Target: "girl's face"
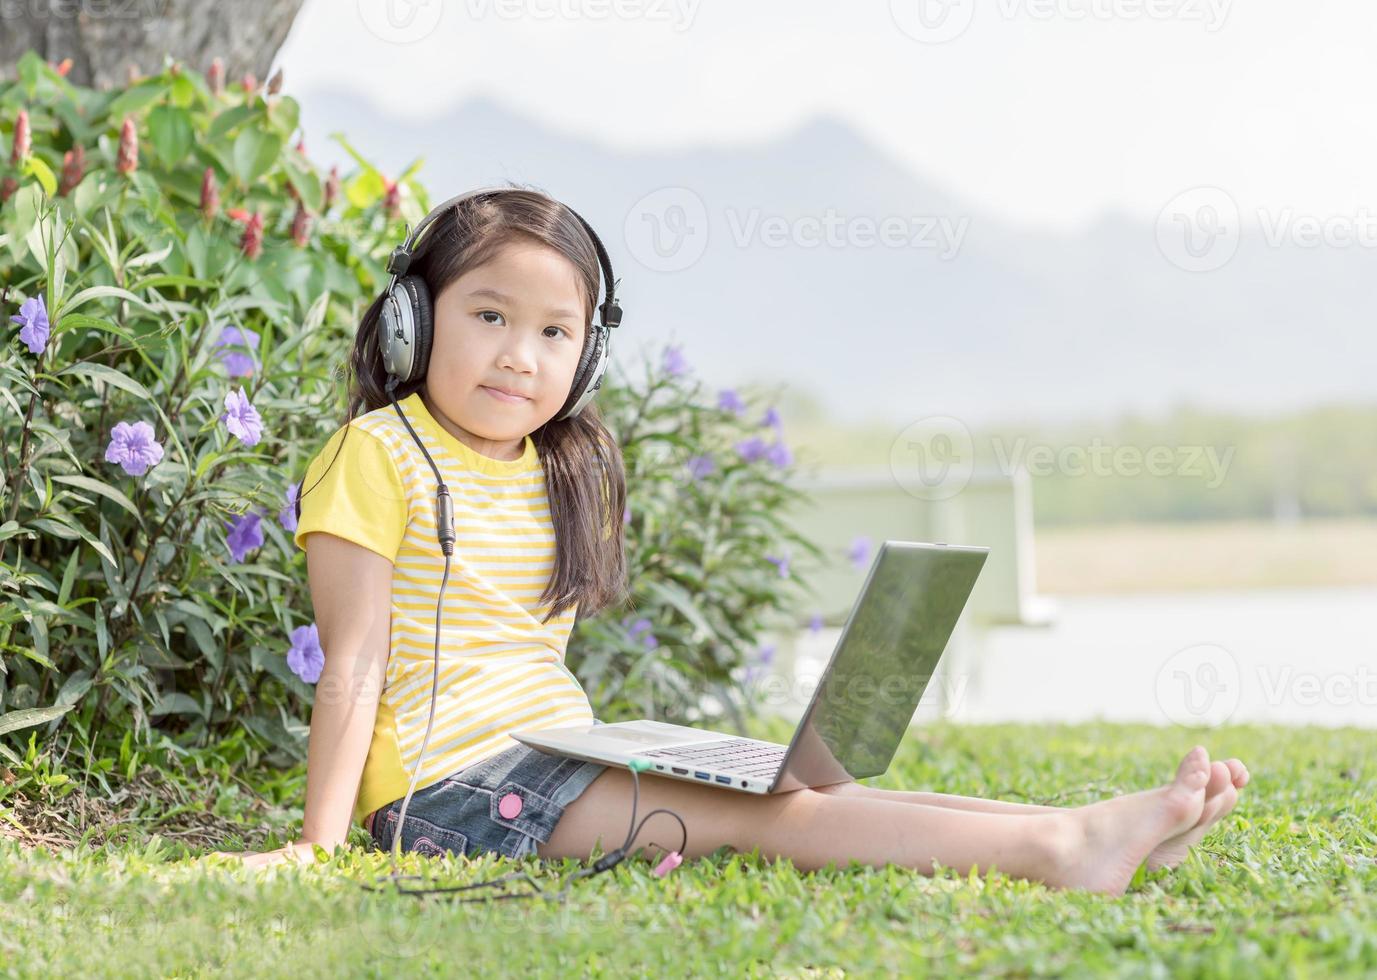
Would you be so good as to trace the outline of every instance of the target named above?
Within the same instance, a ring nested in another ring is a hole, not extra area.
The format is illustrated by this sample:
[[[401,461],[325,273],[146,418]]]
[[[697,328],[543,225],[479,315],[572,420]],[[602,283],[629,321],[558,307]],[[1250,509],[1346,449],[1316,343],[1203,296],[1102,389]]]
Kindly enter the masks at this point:
[[[513,243],[501,248],[490,261],[465,273],[443,289],[434,301],[434,336],[422,399],[439,424],[475,451],[491,458],[511,460],[520,458],[525,436],[552,419],[567,400],[582,349],[586,329],[583,293],[576,267],[558,251],[536,242]],[[525,397],[515,400],[498,396],[490,388],[507,389]]]

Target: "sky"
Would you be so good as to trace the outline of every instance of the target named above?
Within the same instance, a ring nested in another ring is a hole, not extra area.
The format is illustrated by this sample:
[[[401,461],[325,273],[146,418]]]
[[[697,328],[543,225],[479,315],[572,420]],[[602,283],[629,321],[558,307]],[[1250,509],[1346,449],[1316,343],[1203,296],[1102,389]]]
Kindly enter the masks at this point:
[[[821,113],[838,115],[922,178],[937,183],[1017,224],[1073,232],[1114,210],[1151,222],[1182,191],[1205,184],[1225,188],[1244,211],[1290,209],[1319,217],[1360,215],[1377,194],[1377,134],[1365,102],[1375,74],[1369,48],[1377,33],[1377,5],[1347,0],[1249,0],[867,0],[861,3],[691,0],[307,0],[275,64],[286,66],[286,92],[306,99],[313,88],[344,88],[397,114],[425,119],[479,94],[552,127],[625,150],[748,145],[772,138]]]

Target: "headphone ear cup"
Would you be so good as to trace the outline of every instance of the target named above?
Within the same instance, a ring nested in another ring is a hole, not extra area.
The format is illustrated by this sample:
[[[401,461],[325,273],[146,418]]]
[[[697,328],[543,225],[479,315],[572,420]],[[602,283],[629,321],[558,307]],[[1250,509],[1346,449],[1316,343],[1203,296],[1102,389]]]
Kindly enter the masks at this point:
[[[402,383],[412,383],[425,379],[433,341],[433,311],[429,289],[424,279],[418,275],[407,275],[398,280],[397,287],[400,294],[410,304],[415,333],[415,351],[409,375]]]
[[[556,420],[560,420],[579,414],[583,406],[579,406],[578,411],[574,410],[590,384],[597,380],[593,376],[603,355],[604,338],[606,331],[592,326],[593,335],[580,360],[569,395]]]

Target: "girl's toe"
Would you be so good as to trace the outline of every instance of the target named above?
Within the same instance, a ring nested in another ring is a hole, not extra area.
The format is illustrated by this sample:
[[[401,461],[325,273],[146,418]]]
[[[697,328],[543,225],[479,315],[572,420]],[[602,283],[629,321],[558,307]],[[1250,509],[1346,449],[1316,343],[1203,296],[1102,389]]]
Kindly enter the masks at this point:
[[[1230,758],[1226,762],[1231,775],[1232,783],[1236,788],[1240,788],[1247,784],[1249,777],[1248,770],[1240,760],[1236,758]]]

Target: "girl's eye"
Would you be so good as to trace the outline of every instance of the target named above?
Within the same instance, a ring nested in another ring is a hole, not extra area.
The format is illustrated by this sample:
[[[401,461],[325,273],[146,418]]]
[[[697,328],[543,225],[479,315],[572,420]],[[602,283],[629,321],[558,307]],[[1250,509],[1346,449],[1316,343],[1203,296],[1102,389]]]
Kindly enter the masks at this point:
[[[562,327],[555,325],[550,325],[543,329],[548,330],[554,329],[558,335],[565,335],[572,336],[572,332]],[[485,310],[478,313],[481,318],[490,315],[502,318],[503,316],[499,311]],[[488,323],[494,323],[494,321],[484,321]],[[552,337],[549,339],[556,339]]]

